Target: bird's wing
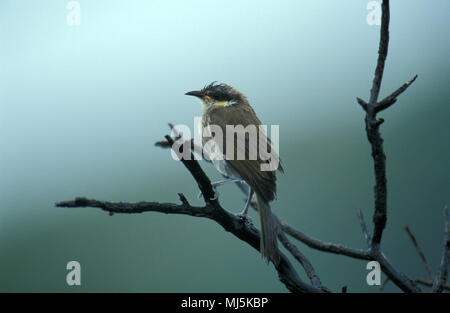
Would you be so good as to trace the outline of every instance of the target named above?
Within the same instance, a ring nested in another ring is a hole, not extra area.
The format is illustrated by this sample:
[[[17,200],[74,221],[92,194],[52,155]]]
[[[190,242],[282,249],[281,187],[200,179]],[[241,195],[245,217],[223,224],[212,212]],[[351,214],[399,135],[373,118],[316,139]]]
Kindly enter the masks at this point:
[[[251,148],[258,152],[259,141],[262,143],[267,142],[267,145],[271,145],[265,133],[256,132],[258,140],[249,140],[249,136],[235,136],[234,140],[243,143],[242,141],[245,140],[244,144],[235,144],[234,157],[231,159],[226,157],[226,145],[218,143],[224,149],[221,149],[225,156],[227,162],[253,189],[257,193],[268,202],[275,198],[276,190],[276,178],[275,171],[270,170],[266,171],[261,170],[261,166],[270,162],[261,158],[260,153],[257,152],[256,159],[249,159]],[[207,115],[208,119],[204,124],[211,125],[217,125],[222,130],[224,142],[227,142],[227,138],[226,125],[234,125],[232,126],[240,125],[246,127],[250,125],[255,125],[256,131],[261,123],[250,106],[238,106],[234,107],[214,107],[209,110]],[[240,160],[236,158],[240,155],[246,156],[244,160]]]

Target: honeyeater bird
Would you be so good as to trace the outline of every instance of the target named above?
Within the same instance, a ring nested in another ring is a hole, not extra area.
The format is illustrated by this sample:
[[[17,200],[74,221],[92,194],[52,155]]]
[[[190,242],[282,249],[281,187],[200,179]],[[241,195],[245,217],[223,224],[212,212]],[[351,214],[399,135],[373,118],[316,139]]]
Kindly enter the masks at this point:
[[[279,261],[278,247],[277,243],[278,223],[273,216],[269,203],[276,197],[276,170],[283,172],[283,168],[281,164],[276,151],[271,147],[271,143],[264,130],[260,131],[261,122],[245,96],[235,88],[224,83],[218,84],[214,82],[200,90],[187,92],[186,95],[194,96],[201,100],[203,112],[201,122],[202,132],[206,127],[212,129],[211,136],[202,136],[203,149],[210,154],[211,161],[217,170],[229,180],[213,183],[214,188],[226,182],[244,181],[249,187],[249,195],[242,215],[246,215],[254,193],[256,196],[257,207],[259,212],[262,235],[260,243],[260,250],[263,257],[277,265]],[[240,125],[245,128],[253,125],[257,130],[257,136],[238,132],[231,135],[227,132],[227,125],[234,126]],[[272,157],[278,158],[275,168],[263,169],[263,164],[267,165],[271,159],[259,152],[268,151]],[[224,140],[217,140],[217,136],[212,137],[212,132],[216,133],[213,127],[220,128]],[[251,157],[253,149],[257,149],[256,157]],[[206,149],[211,140],[215,146]],[[227,145],[233,145],[231,154]],[[239,159],[239,152],[246,157]],[[237,138],[240,134],[245,136]]]

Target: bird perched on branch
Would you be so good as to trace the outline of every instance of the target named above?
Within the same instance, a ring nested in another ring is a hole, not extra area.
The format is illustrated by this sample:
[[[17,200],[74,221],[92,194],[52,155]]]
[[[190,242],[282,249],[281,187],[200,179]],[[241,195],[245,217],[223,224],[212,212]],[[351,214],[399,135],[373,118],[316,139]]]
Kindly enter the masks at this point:
[[[201,100],[203,112],[201,122],[202,145],[207,155],[217,170],[228,179],[224,181],[213,183],[214,188],[227,182],[245,181],[249,187],[249,193],[246,205],[241,215],[246,216],[254,194],[256,194],[256,200],[260,218],[262,237],[260,244],[261,255],[278,266],[279,260],[278,247],[277,243],[278,223],[273,217],[269,203],[276,197],[276,170],[283,172],[283,168],[279,160],[278,153],[273,147],[260,120],[244,95],[233,87],[226,84],[217,84],[213,82],[200,90],[187,92],[186,95],[194,96]]]

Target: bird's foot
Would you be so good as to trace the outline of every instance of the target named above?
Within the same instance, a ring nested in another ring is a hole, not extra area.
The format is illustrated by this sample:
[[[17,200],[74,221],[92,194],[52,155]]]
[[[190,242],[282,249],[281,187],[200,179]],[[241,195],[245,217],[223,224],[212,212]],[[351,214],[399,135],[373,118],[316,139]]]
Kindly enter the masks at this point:
[[[217,187],[221,186],[228,183],[240,182],[243,180],[240,178],[233,178],[231,179],[227,179],[215,182],[212,182],[211,185],[215,193],[215,197],[211,200],[214,200],[218,198],[219,194],[218,190],[217,192]],[[198,196],[196,197],[199,199],[203,196],[202,192],[199,192]]]
[[[237,215],[246,222],[248,222],[251,224],[253,224],[252,220],[248,215],[248,211],[254,194],[253,190],[250,190],[245,206],[242,212],[238,214]]]

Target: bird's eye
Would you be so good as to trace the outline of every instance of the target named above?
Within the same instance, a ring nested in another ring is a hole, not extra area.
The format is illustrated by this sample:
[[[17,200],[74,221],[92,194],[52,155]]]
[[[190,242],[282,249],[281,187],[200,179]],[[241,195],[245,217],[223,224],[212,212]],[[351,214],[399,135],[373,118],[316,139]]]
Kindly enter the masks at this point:
[[[225,94],[218,92],[214,93],[213,94],[212,92],[211,97],[218,101],[225,101],[227,100],[227,96]]]

